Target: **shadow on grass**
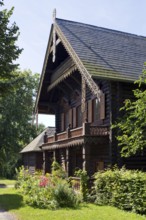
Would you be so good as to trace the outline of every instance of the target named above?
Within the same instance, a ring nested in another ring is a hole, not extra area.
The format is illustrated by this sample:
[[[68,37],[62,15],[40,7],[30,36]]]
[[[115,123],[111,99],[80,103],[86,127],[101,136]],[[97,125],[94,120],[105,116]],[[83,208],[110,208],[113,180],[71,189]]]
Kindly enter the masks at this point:
[[[6,188],[8,186],[5,184],[0,184],[0,188]]]
[[[2,194],[4,195],[0,195],[0,207],[7,211],[14,209],[18,209],[24,205],[23,202],[23,197],[21,195],[15,194]]]

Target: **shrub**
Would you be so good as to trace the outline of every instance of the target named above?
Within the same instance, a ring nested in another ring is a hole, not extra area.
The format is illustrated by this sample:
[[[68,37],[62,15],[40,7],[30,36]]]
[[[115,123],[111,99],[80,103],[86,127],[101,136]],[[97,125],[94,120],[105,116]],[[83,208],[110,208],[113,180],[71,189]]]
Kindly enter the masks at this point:
[[[83,201],[87,201],[89,193],[88,190],[88,182],[89,178],[86,171],[79,169],[79,170],[75,172],[75,175],[78,177],[80,177],[80,190],[82,197]]]
[[[62,166],[59,166],[61,165],[57,163],[59,162],[53,161],[51,168],[52,166],[52,171],[51,169],[52,173],[52,176],[55,178],[59,178],[63,179],[67,178],[67,174],[66,174],[65,170],[63,170]]]
[[[140,171],[136,171],[126,170],[125,168],[119,169],[115,168],[114,170],[109,169],[103,172],[99,172],[95,174],[94,189],[95,203],[101,205],[110,205],[115,206],[122,209],[140,213],[145,213],[146,211],[146,174]]]
[[[58,183],[54,189],[53,196],[54,199],[57,203],[59,207],[76,207],[78,204],[78,200],[77,196],[73,190],[74,189],[70,188],[68,183],[61,181],[63,182]]]
[[[27,204],[41,208],[55,209],[61,207],[76,207],[78,203],[77,195],[75,194],[73,190],[70,186],[67,180],[68,179],[61,178],[59,174],[59,171],[57,170],[56,169],[52,176],[52,174],[40,175],[40,173],[35,173],[34,175],[30,175],[29,172],[22,167],[18,173],[17,171],[17,177],[18,181],[17,182],[16,187],[20,189],[20,192],[24,195],[24,199]],[[61,171],[60,167],[59,168]]]

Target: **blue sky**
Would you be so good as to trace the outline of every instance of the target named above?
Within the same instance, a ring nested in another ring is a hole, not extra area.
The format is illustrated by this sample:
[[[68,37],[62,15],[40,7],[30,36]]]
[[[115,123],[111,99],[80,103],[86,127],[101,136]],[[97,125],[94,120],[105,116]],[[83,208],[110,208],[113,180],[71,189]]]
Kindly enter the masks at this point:
[[[24,49],[18,61],[21,69],[30,69],[34,72],[41,73],[42,68],[46,49],[51,25],[52,21],[52,12],[55,7],[57,11],[57,17],[60,18],[86,23],[94,25],[108,28],[127,32],[136,34],[146,36],[146,0],[89,0],[91,1],[83,0],[63,0],[65,1],[57,0],[44,0],[40,1],[34,0],[4,0],[5,8],[9,9],[13,6],[15,7],[13,15],[11,19],[12,23],[14,20],[19,27],[20,31],[20,35],[19,40],[17,44]],[[54,118],[47,116],[44,120],[44,117],[39,116],[39,122],[43,122],[46,126],[54,126]]]

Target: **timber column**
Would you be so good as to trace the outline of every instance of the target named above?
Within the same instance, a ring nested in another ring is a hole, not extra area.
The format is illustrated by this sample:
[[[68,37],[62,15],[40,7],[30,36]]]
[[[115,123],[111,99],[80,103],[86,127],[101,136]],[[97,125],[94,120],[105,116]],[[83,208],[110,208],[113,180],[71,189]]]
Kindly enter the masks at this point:
[[[68,177],[69,175],[69,148],[66,148],[66,171]]]
[[[43,151],[43,174],[50,173],[51,171],[52,157],[52,152],[47,151]]]
[[[53,161],[56,161],[56,149],[54,149],[53,152]]]
[[[46,155],[44,150],[43,152],[43,172],[44,176],[46,172]]]
[[[83,161],[82,168],[84,171],[87,171],[87,174],[90,175],[90,147],[88,145],[84,144],[83,143],[82,152],[82,157]]]

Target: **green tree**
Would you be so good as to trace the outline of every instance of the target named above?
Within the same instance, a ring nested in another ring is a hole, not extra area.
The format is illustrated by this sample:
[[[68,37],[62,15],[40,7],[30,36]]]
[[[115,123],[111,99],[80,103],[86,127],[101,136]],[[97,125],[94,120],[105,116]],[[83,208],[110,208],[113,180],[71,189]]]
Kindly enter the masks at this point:
[[[128,157],[137,153],[143,150],[146,146],[146,92],[145,88],[146,84],[146,70],[144,70],[142,76],[134,83],[139,86],[138,87],[137,89],[133,90],[134,98],[133,100],[128,99],[126,100],[124,106],[119,110],[124,112],[123,113],[123,117],[118,120],[118,122],[112,127],[118,129],[118,137],[117,135],[118,144],[121,148],[121,155],[124,157]]]
[[[11,176],[18,161],[20,156],[19,153],[23,147],[29,143],[38,134],[36,128],[32,123],[32,116],[34,104],[35,96],[36,98],[36,93],[38,86],[39,74],[32,74],[31,71],[27,71],[21,72],[17,70],[16,74],[21,75],[21,80],[17,82],[17,86],[8,96],[2,97],[2,101],[0,104],[0,175],[4,175]],[[45,128],[42,125],[41,130]]]
[[[19,57],[19,56],[22,51],[16,44],[19,34],[19,29],[15,22],[12,24],[10,24],[10,18],[13,13],[14,8],[11,8],[11,10],[3,9],[3,0],[0,0],[0,8],[1,6],[0,13],[0,77],[0,91],[1,95],[3,95],[8,91],[17,85],[18,84],[16,84],[19,79],[19,76],[17,72],[15,72],[15,70],[18,66],[19,65],[13,62]]]

